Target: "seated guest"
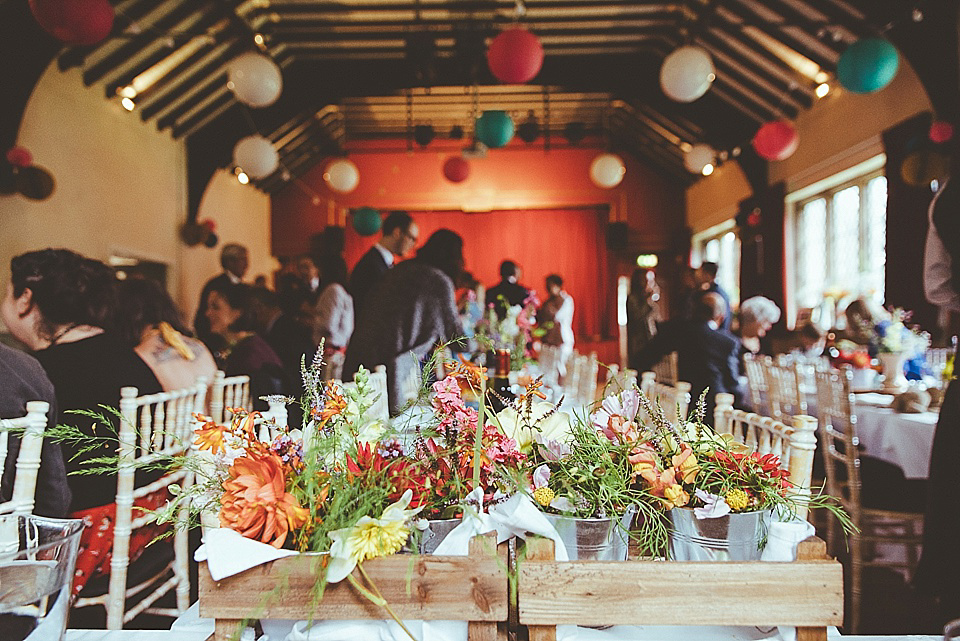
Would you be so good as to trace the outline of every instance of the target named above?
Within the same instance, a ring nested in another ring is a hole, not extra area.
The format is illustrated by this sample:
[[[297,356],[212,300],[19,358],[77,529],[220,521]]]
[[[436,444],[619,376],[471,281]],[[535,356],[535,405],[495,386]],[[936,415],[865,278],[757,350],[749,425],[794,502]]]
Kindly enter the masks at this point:
[[[324,341],[324,360],[328,366],[325,371],[325,377],[338,379],[342,378],[342,366],[347,346],[353,333],[355,320],[353,299],[346,289],[347,269],[345,260],[339,255],[325,255],[321,261],[322,286],[315,308],[313,335],[314,346]]]
[[[209,294],[214,286],[241,283],[249,267],[249,253],[246,247],[235,243],[226,243],[221,250],[220,261],[223,269],[222,273],[210,279],[205,285],[201,293],[193,327],[197,337],[213,351],[220,348],[217,337],[211,333],[206,315]]]
[[[300,305],[310,299],[304,285],[300,287],[284,287],[280,294],[264,289],[252,291],[251,303],[257,332],[263,337],[282,362],[286,377],[295,386],[289,392],[299,394],[302,390],[301,362],[305,358],[308,365],[312,360],[317,345],[312,341],[311,329],[298,319]]]
[[[419,381],[419,364],[438,342],[459,338],[463,333],[454,298],[454,281],[463,266],[463,241],[459,235],[446,228],[433,233],[414,258],[388,271],[370,294],[368,301],[369,308],[361,315],[355,332],[348,346],[344,368],[345,376],[350,377],[362,363],[369,370],[380,364],[387,366],[390,411],[396,413],[403,404],[400,383],[415,375]]]
[[[163,391],[159,381],[144,361],[112,329],[116,298],[114,273],[104,264],[64,249],[48,249],[21,254],[11,260],[11,282],[1,309],[4,322],[12,334],[32,350],[54,385],[59,423],[73,425],[91,437],[103,436],[104,430],[95,431],[95,422],[90,418],[66,411],[77,409],[103,413],[101,406],[118,408],[121,387],[134,386],[141,395]],[[82,535],[74,585],[76,595],[91,578],[108,573],[117,484],[116,474],[69,475],[71,471],[87,468],[89,459],[114,455],[116,444],[105,440],[99,448],[86,451],[75,443],[63,443],[61,447],[68,474],[67,481],[72,495],[70,506],[71,517],[84,519],[87,525]],[[136,500],[135,506],[154,510],[166,500],[165,490]],[[145,542],[131,541],[132,560],[156,534],[149,533]]]
[[[58,418],[54,387],[38,361],[25,353],[0,344],[0,417],[9,418],[26,416],[26,403],[30,401],[45,401],[51,405],[48,414],[48,426],[56,424]],[[33,514],[63,519],[68,513],[71,499],[62,452],[59,444],[50,439],[45,439],[42,446],[40,467],[37,479]],[[0,486],[0,502],[11,501],[21,438],[12,432],[8,436],[7,456],[3,464]]]
[[[292,395],[297,392],[284,370],[282,361],[268,343],[255,332],[255,320],[252,299],[252,287],[245,285],[220,284],[213,287],[209,295],[206,315],[212,333],[221,337],[225,345],[224,349],[215,354],[218,366],[229,376],[250,375],[250,393],[256,409],[266,409],[267,405],[259,397],[273,394]]]
[[[772,327],[780,318],[781,312],[778,306],[771,300],[762,296],[754,296],[741,303],[739,313],[739,334],[743,349],[755,354],[761,352],[761,340]]]
[[[118,286],[119,310],[117,321],[118,332],[153,371],[165,391],[179,390],[194,385],[202,376],[208,384],[212,383],[216,368],[213,356],[202,342],[189,336],[183,325],[179,312],[166,290],[156,281],[138,278],[121,281]]]
[[[561,363],[565,362],[568,357],[573,353],[574,345],[574,334],[572,326],[574,311],[574,302],[572,298],[563,288],[563,278],[556,274],[546,276],[545,284],[548,297],[537,312],[537,323],[545,332],[541,339],[542,344],[561,347]]]
[[[486,305],[493,305],[500,319],[505,318],[507,308],[523,304],[530,294],[529,290],[518,282],[522,274],[522,267],[517,263],[511,260],[505,260],[500,264],[499,271],[501,279],[498,284],[488,289],[486,293]]]
[[[808,321],[801,326],[798,331],[798,336],[799,346],[798,350],[799,354],[806,358],[813,359],[821,357],[825,348],[826,336],[824,332],[811,322]]]

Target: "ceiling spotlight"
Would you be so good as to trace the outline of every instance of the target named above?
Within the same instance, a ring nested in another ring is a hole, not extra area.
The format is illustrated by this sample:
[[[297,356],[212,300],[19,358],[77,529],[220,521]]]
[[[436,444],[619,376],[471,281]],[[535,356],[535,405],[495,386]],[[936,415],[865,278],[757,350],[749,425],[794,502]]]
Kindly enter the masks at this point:
[[[131,98],[127,97],[122,97],[121,104],[124,109],[128,111],[133,111],[135,108],[135,102]]]
[[[814,77],[814,81],[818,83],[826,83],[829,79],[829,74],[824,71],[819,71]]]
[[[292,176],[290,172],[286,169],[284,169],[281,174],[281,179],[285,182],[291,180]]]
[[[514,10],[514,14],[517,18],[521,18],[525,16],[527,12],[527,8],[525,4],[524,0],[516,0]]]
[[[915,7],[912,12],[912,20],[915,22],[920,22],[924,19],[924,15],[921,9]]]
[[[818,98],[822,98],[826,96],[829,92],[830,88],[829,84],[825,83],[821,83],[815,88],[815,93]]]
[[[708,176],[714,173],[714,165],[710,163],[708,163],[702,168],[701,172],[704,176]]]
[[[244,185],[248,184],[250,179],[246,173],[241,170],[237,175],[237,179],[239,183]]]
[[[136,97],[138,92],[133,86],[130,85],[117,89],[117,94],[122,97],[132,99]]]
[[[740,155],[742,151],[740,147],[734,147],[731,151],[731,156],[733,157],[737,157]]]
[[[259,45],[263,45],[265,41],[264,37],[261,33],[256,33],[254,36],[254,40],[255,44]]]

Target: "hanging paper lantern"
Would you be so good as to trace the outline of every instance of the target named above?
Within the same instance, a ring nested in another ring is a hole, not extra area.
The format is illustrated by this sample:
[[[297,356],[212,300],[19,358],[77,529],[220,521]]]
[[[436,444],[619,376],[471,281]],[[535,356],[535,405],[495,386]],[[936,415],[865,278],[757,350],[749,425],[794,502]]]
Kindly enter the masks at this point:
[[[539,40],[535,35],[523,28],[517,27],[503,31],[493,39],[487,51],[487,60],[490,71],[501,82],[509,84],[521,84],[530,81],[540,72],[544,59],[544,50]]]
[[[490,148],[499,148],[505,146],[514,136],[514,124],[511,118],[505,111],[497,110],[487,110],[482,113],[481,117],[476,120],[475,133],[478,140]]]
[[[262,179],[273,173],[279,167],[279,154],[270,141],[262,136],[258,135],[252,135],[242,139],[235,145],[233,157],[235,165],[241,168],[251,179]]]
[[[9,164],[16,167],[22,168],[30,166],[33,162],[32,155],[25,147],[15,146],[7,151],[6,158]]]
[[[255,52],[248,52],[235,57],[228,65],[228,86],[233,92],[239,101],[251,107],[266,107],[276,102],[282,91],[282,75],[280,69],[273,60],[266,56]]]
[[[443,163],[443,174],[446,179],[453,183],[460,183],[464,181],[469,177],[470,171],[470,165],[468,161],[461,156],[451,156]]]
[[[937,144],[941,144],[947,142],[952,139],[954,132],[954,128],[949,122],[943,121],[934,121],[930,127],[928,136],[931,141]]]
[[[341,158],[335,160],[328,165],[323,175],[323,179],[332,190],[339,193],[350,193],[355,189],[359,183],[360,179],[359,171],[355,164],[346,158]]]
[[[29,0],[30,9],[40,26],[49,33],[63,42],[74,45],[94,45],[108,36],[112,28],[115,15],[113,7],[107,0]]]
[[[214,233],[209,233],[206,237],[203,243],[206,247],[211,248],[215,247],[219,241],[218,235]]]
[[[604,188],[611,188],[615,187],[621,183],[626,172],[624,161],[617,155],[609,153],[604,153],[595,157],[591,164],[589,173],[592,181],[597,187]]]
[[[892,81],[897,72],[899,64],[899,56],[895,47],[887,40],[880,38],[865,38],[854,43],[840,56],[837,66],[837,77],[842,86],[854,93],[871,93],[884,88]]]
[[[678,48],[665,58],[660,71],[660,84],[665,94],[672,99],[679,102],[691,102],[703,96],[710,87],[715,78],[715,69],[709,53],[701,47],[689,45]]]
[[[702,173],[703,168],[707,165],[713,163],[716,155],[715,150],[707,144],[695,144],[684,156],[684,164],[688,171],[695,173]]]
[[[790,157],[797,150],[799,143],[799,136],[791,122],[784,120],[779,120],[766,123],[761,126],[751,141],[753,148],[760,157],[772,161],[781,161]]]
[[[381,216],[379,211],[371,207],[361,207],[351,210],[352,225],[359,235],[364,236],[370,236],[377,233],[380,229],[382,224]]]
[[[950,166],[949,158],[945,155],[931,150],[919,150],[907,155],[901,166],[901,176],[906,184],[916,187],[927,187],[934,179],[942,183],[949,174]]]

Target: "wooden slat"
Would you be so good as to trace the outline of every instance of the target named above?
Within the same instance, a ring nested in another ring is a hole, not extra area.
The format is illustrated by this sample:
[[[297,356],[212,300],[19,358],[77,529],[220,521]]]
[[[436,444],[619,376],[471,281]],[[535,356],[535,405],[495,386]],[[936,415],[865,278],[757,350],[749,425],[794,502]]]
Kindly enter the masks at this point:
[[[843,588],[842,565],[830,560],[803,560],[788,564],[772,563],[574,562],[565,563],[531,560],[519,564],[520,622],[529,625],[579,624],[584,625],[634,624],[653,625],[790,625],[816,627],[843,624]]]
[[[365,562],[363,566],[399,617],[409,619],[493,622],[493,627],[485,629],[482,638],[495,638],[497,622],[507,619],[507,582],[506,545],[494,556],[495,539],[472,543],[473,556],[455,557],[396,555]],[[321,556],[301,555],[278,560],[217,582],[212,580],[204,563],[200,570],[200,616],[221,619],[239,619],[253,615],[261,618],[330,620],[381,619],[386,617],[385,612],[362,595],[345,580],[327,587],[321,602],[313,609],[311,592],[316,581],[316,572]],[[273,599],[267,596],[272,587],[283,585]],[[361,580],[360,572],[355,571],[354,576]]]

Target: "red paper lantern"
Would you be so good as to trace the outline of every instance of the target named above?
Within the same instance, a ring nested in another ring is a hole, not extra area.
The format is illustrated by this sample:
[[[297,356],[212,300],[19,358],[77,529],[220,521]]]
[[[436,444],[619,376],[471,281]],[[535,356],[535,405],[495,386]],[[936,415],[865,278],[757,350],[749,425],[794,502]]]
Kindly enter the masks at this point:
[[[32,154],[28,150],[20,146],[16,146],[8,150],[6,154],[6,158],[9,163],[15,167],[24,168],[33,164]]]
[[[789,158],[796,150],[799,144],[799,137],[794,127],[789,121],[780,120],[766,123],[760,127],[751,142],[757,154],[762,158],[773,161],[780,161]]]
[[[443,173],[446,179],[453,183],[460,183],[464,181],[469,177],[470,171],[470,165],[467,160],[460,156],[451,156],[443,163]]]
[[[539,72],[542,66],[544,58],[544,50],[538,38],[530,32],[518,27],[505,30],[496,36],[491,43],[487,53],[488,66],[493,75],[503,83],[512,84],[521,84],[532,80]]]
[[[108,36],[112,28],[115,15],[114,10],[108,0],[28,0],[31,10],[38,23],[53,36],[66,43],[76,45],[94,45]]]
[[[930,127],[928,136],[931,141],[937,144],[948,142],[953,137],[954,129],[950,123],[945,121],[934,121]]]

